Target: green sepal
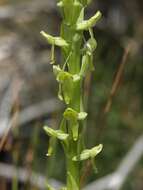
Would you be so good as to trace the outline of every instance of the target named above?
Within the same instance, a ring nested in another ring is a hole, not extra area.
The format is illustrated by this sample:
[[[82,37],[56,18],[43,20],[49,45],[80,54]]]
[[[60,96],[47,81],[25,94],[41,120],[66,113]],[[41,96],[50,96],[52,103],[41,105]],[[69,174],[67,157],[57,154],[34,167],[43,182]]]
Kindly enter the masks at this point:
[[[76,29],[79,30],[89,30],[89,28],[91,28],[95,26],[95,25],[101,17],[101,15],[102,15],[100,11],[97,11],[97,13],[89,19],[88,20],[84,20],[81,22],[77,22]]]
[[[81,69],[79,75],[83,77],[85,77],[88,71],[92,71],[94,70],[93,59],[93,53],[95,50],[97,46],[97,43],[95,39],[94,38],[90,38],[85,45],[84,50],[83,48],[84,54],[82,58],[82,62]]]
[[[74,121],[78,119],[78,112],[71,108],[67,108],[64,113],[64,115],[63,113],[64,117],[68,120],[70,120]]]
[[[83,77],[85,77],[88,71],[89,71],[90,65],[90,59],[89,55],[83,55],[82,59],[82,63],[81,68],[79,75]]]
[[[71,174],[70,172],[67,172],[69,180],[69,189],[72,190],[79,190],[78,186],[75,180],[74,179],[74,178]]]
[[[75,141],[78,139],[78,134],[79,124],[77,120],[78,118],[78,112],[77,112],[71,108],[67,108],[64,113],[63,115],[66,120],[69,121],[70,121],[71,130],[72,132],[74,142]]]
[[[95,50],[97,46],[97,43],[95,39],[93,38],[91,38],[87,41],[86,46],[86,51],[89,56],[93,55],[92,54]]]
[[[82,112],[78,113],[78,112],[71,108],[67,108],[64,113],[64,115],[63,113],[65,119],[68,121],[70,121],[72,133],[73,135],[73,139],[75,142],[78,138],[79,124],[78,120],[83,120],[87,117],[87,113],[86,112]]]
[[[79,125],[78,121],[71,121],[72,130],[71,128],[72,131],[73,139],[75,141],[77,141],[78,137]]]
[[[68,47],[68,44],[63,38],[59,37],[55,37],[51,35],[50,35],[43,31],[40,32],[43,37],[45,37],[49,44],[54,45],[61,47]]]
[[[72,79],[72,75],[68,72],[61,69],[59,65],[53,65],[53,71],[56,77],[56,80],[61,83],[63,83],[67,80],[71,80]]]
[[[55,139],[56,140],[54,137],[50,137],[49,143],[48,154],[47,152],[46,156],[51,156],[53,154],[56,141],[55,143]]]
[[[79,113],[78,114],[78,120],[83,120],[87,117],[87,113],[85,112],[81,112]]]
[[[55,130],[47,126],[44,126],[44,129],[49,136],[54,137],[58,139],[63,141],[67,139],[69,135],[70,134],[67,134],[60,130]]]
[[[82,151],[80,155],[76,156],[74,156],[72,160],[75,161],[81,161],[86,160],[90,158],[90,154],[88,149],[86,149]]]
[[[77,23],[81,23],[83,21],[84,17],[84,8],[82,8],[80,12],[79,16],[77,20]]]
[[[73,120],[71,121],[79,120],[83,120],[87,117],[87,113],[85,112],[79,112],[79,113],[73,109],[71,108],[67,108],[64,113],[64,117],[68,120]]]
[[[100,144],[99,145],[94,147],[90,149],[86,149],[82,151],[80,155],[74,156],[72,160],[75,161],[81,161],[89,159],[94,159],[92,158],[96,157],[96,155],[100,153],[102,150],[103,146],[104,145]]]
[[[56,78],[57,76],[61,71],[61,69],[59,65],[53,65],[53,73],[55,74]]]
[[[62,83],[62,88],[63,98],[66,104],[69,104],[71,100],[71,96],[73,85],[72,81],[69,79],[70,80],[65,80],[63,84]]]
[[[66,122],[65,118],[63,118],[60,124],[60,128],[59,126],[60,130],[63,130],[61,131],[66,132],[67,131],[66,126]]]
[[[62,93],[62,85],[60,83],[59,86],[58,97],[62,102],[64,99]]]
[[[73,78],[71,74],[63,70],[58,66],[60,65],[54,65],[53,67],[53,71],[56,77],[56,79],[59,83],[59,89],[58,96],[60,100],[65,100],[66,104],[69,104],[70,102],[71,96],[71,92],[73,84]]]
[[[76,82],[80,80],[80,76],[77,74],[73,75],[68,72],[61,69],[59,65],[53,65],[53,71],[56,77],[56,79],[57,81],[62,83],[66,81],[64,80],[73,80],[71,81]]]
[[[78,82],[81,78],[79,74],[76,74],[72,76],[73,78],[73,82]]]

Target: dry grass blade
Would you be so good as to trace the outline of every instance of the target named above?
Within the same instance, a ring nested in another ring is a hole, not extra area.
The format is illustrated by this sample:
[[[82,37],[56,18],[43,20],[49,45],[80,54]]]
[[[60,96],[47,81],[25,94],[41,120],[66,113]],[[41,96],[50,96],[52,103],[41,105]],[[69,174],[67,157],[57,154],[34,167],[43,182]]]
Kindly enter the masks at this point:
[[[10,120],[10,115],[13,107],[15,103],[17,100],[19,92],[22,86],[22,84],[20,80],[16,79],[12,81],[12,83],[9,88],[11,89],[8,89],[8,93],[5,95],[8,97],[4,97],[5,102],[4,100],[1,110],[0,115],[0,117],[3,124],[3,121],[7,121],[5,122],[4,123],[3,129],[4,131],[2,135],[1,133],[2,137],[0,143],[0,152],[3,148],[9,133],[13,126],[14,127],[16,125],[18,117],[18,111],[17,109]],[[4,111],[5,110],[3,113],[3,107],[4,109],[5,107]],[[4,114],[4,119],[3,117]],[[10,94],[9,92],[10,90]]]

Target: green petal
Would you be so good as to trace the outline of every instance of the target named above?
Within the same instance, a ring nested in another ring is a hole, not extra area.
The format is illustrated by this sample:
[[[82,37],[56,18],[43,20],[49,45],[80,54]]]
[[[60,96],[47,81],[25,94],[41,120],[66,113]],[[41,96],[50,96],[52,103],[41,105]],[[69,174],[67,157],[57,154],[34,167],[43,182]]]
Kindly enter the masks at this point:
[[[82,151],[80,155],[76,156],[74,156],[72,160],[75,161],[81,161],[91,158],[92,160],[95,156],[96,158],[96,155],[100,153],[103,147],[102,143],[101,145],[100,143],[99,145],[94,147],[90,149],[86,149]]]
[[[68,44],[63,38],[59,37],[54,37],[50,35],[43,31],[40,32],[43,37],[45,37],[49,44],[54,45],[61,47],[68,47]]]
[[[50,137],[49,143],[48,154],[47,152],[46,156],[51,156],[53,154],[56,142],[56,139],[54,137]]]
[[[58,74],[62,71],[59,65],[53,65],[53,73],[55,74],[56,78]]]
[[[88,55],[84,55],[82,58],[82,64],[81,68],[80,73],[79,75],[83,77],[85,77],[87,72],[88,72],[89,66],[89,60],[90,62],[89,57]]]
[[[72,75],[68,72],[61,70],[57,76],[57,80],[61,82],[66,81],[64,80],[72,79]]]
[[[86,44],[87,52],[90,56],[95,50],[97,46],[97,43],[95,39],[94,38],[90,38],[87,42]]]
[[[78,120],[83,120],[87,117],[87,113],[85,112],[81,112],[79,113],[78,114]]]
[[[72,160],[75,161],[81,161],[86,160],[90,158],[90,153],[88,149],[86,149],[83,151],[82,152],[80,155],[76,156],[74,156]]]
[[[93,158],[102,151],[103,147],[103,145],[102,144],[98,144],[100,145],[93,147],[95,148],[90,149],[90,154],[91,158]]]
[[[101,17],[101,15],[102,15],[100,11],[96,11],[98,12],[92,17],[88,20],[85,20],[79,23],[77,23],[76,29],[79,30],[88,30],[90,28],[94,27],[97,22]]]
[[[78,112],[71,108],[67,108],[64,113],[65,114],[63,114],[66,119],[69,120],[73,120],[73,121],[77,120],[78,116]]]
[[[78,122],[74,122],[70,125],[72,125],[72,129],[73,139],[75,141],[77,141],[78,137],[78,136],[79,123]]]
[[[66,140],[67,139],[69,135],[65,133],[60,130],[55,130],[49,127],[45,126],[44,129],[49,136],[58,138],[60,140]]]

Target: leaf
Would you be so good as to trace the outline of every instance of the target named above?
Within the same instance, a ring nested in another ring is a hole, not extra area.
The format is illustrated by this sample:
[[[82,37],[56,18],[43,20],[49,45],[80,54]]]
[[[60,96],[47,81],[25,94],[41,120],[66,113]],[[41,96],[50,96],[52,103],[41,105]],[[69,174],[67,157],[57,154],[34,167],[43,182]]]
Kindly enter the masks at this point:
[[[60,130],[55,130],[49,127],[45,126],[44,125],[44,129],[49,136],[58,138],[60,140],[66,140],[67,139],[69,135],[65,133]]]
[[[101,15],[102,15],[100,11],[97,11],[97,13],[89,19],[87,20],[83,20],[82,22],[78,22],[76,26],[76,29],[79,30],[89,30],[89,28],[91,28],[95,26],[95,25],[101,17]]]
[[[50,35],[43,31],[40,32],[43,37],[45,37],[49,44],[54,45],[61,47],[68,47],[68,44],[63,38],[59,37],[54,37]]]

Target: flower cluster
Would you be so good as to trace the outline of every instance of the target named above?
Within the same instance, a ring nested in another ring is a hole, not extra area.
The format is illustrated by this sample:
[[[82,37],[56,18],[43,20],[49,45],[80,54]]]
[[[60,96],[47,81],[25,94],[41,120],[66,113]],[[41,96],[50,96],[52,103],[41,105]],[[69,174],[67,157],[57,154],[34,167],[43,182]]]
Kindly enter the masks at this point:
[[[53,143],[54,139],[60,140],[62,144],[68,161],[67,170],[67,187],[61,189],[64,190],[79,190],[79,185],[78,181],[76,174],[75,170],[79,170],[77,166],[78,162],[90,159],[93,161],[97,154],[103,149],[101,144],[90,149],[83,149],[81,139],[83,128],[84,127],[83,123],[87,116],[87,114],[84,110],[83,96],[83,92],[82,88],[84,80],[88,72],[94,70],[93,59],[93,54],[97,46],[97,43],[94,37],[93,28],[98,21],[101,17],[101,12],[99,11],[93,16],[87,20],[84,20],[84,12],[86,7],[92,0],[60,0],[57,4],[61,11],[63,17],[63,21],[61,27],[61,37],[55,37],[50,35],[43,31],[40,31],[42,35],[51,46],[51,63],[53,68],[53,72],[59,85],[58,96],[60,100],[64,101],[67,107],[63,114],[63,118],[60,125],[59,130],[55,130],[49,127],[45,126],[44,129],[51,139],[50,141],[50,145],[47,156],[51,156],[53,149]],[[55,46],[61,47],[63,58],[63,63],[59,65],[55,59]],[[84,35],[84,31],[89,31],[89,39],[85,41]],[[53,188],[48,185],[48,190],[53,190]],[[70,169],[73,167],[75,169]]]

